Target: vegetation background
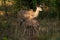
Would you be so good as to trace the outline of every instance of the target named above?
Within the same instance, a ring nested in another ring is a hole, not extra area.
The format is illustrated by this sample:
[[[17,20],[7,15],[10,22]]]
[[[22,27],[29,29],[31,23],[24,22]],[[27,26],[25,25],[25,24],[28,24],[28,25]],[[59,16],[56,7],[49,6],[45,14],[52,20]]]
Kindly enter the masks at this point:
[[[0,0],[0,40],[19,40],[17,39],[16,38],[17,33],[15,36],[15,31],[17,30],[16,26],[16,22],[17,20],[16,16],[19,10],[24,9],[34,9],[35,10],[36,9],[36,5],[39,4],[43,5],[44,7],[44,8],[43,12],[40,13],[38,17],[38,19],[40,23],[40,27],[41,29],[40,34],[38,40],[60,40],[60,0]]]

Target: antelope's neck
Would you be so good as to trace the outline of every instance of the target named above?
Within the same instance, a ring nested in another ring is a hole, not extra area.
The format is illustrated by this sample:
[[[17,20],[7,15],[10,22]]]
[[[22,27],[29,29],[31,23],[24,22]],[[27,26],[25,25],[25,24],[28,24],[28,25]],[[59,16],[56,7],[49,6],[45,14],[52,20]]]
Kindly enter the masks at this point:
[[[39,10],[37,9],[34,14],[34,17],[37,17],[39,13]]]

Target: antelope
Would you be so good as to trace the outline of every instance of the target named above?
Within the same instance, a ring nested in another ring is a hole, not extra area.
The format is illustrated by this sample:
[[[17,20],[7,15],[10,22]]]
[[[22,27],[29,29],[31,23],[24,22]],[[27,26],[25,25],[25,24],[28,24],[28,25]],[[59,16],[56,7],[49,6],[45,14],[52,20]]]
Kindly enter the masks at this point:
[[[31,20],[37,17],[39,13],[39,11],[42,11],[42,8],[38,6],[36,7],[36,11],[33,11],[33,9],[30,9],[30,10],[21,10],[18,12],[18,14],[17,14],[17,20],[18,22],[17,22],[19,27],[23,28],[23,34],[24,34],[23,36],[25,35],[25,32],[28,36],[27,36],[28,38],[27,39],[29,39],[30,38],[30,40],[35,40],[35,36],[34,36],[34,33],[35,35],[37,34],[34,31],[37,31],[37,30],[39,27],[37,27],[39,25],[38,22],[36,20]],[[32,37],[32,38],[29,37]],[[28,31],[29,31],[29,32]],[[32,35],[32,36],[31,36]],[[34,38],[33,37],[34,37]],[[32,38],[33,38],[33,39]]]
[[[42,11],[41,5],[36,7],[36,11],[33,11],[33,9],[27,10],[21,10],[19,11],[17,16],[20,18],[25,18],[23,19],[31,20],[37,17],[39,13],[39,11]]]

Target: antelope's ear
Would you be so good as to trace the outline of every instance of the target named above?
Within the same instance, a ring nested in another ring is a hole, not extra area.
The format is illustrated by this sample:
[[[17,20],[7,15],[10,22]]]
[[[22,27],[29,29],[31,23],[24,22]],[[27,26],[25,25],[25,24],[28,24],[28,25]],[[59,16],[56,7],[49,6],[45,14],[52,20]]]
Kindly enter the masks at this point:
[[[40,7],[42,6],[41,4]]]
[[[41,4],[40,7],[43,7]]]

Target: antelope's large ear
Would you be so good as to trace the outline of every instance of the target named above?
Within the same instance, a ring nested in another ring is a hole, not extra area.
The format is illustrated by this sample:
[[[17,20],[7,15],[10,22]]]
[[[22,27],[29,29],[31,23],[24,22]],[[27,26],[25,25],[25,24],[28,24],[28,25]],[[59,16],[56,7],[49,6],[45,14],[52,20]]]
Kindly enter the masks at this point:
[[[43,7],[41,4],[40,7]]]

